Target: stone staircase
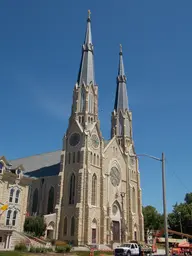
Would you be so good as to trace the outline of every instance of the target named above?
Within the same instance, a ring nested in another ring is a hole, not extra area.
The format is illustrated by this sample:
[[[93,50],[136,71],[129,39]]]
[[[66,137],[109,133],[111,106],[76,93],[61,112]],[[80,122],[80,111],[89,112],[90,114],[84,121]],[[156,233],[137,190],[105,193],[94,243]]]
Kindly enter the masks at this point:
[[[20,243],[24,243],[28,245],[29,247],[31,244],[31,242],[29,238],[22,233],[18,232],[19,231],[14,230],[12,233],[11,248],[9,249],[14,250],[15,246],[16,245]]]

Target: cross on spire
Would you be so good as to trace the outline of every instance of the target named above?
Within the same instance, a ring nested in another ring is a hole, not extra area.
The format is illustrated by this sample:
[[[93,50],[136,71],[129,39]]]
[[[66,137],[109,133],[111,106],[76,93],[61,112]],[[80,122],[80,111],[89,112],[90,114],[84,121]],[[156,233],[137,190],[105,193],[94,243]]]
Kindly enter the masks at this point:
[[[88,10],[88,18],[90,21],[91,16],[90,18],[91,15],[91,11],[89,10]]]

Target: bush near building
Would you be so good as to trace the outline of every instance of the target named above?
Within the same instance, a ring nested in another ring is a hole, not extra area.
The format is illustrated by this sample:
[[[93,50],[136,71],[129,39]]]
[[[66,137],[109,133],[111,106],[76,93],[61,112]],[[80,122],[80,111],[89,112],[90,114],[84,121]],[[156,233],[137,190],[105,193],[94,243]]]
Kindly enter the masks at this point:
[[[46,229],[46,225],[44,221],[44,217],[42,216],[30,216],[25,219],[24,227],[24,231],[28,233],[32,234],[37,237],[43,236]]]

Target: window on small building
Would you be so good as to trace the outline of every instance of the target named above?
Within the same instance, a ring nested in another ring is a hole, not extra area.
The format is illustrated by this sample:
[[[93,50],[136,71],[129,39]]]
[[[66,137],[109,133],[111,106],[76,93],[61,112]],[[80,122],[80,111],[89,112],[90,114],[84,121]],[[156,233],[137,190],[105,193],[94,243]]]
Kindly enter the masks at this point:
[[[0,173],[2,173],[4,165],[0,160]]]
[[[52,214],[54,211],[54,189],[52,186],[49,191],[48,201],[47,210],[47,214]]]
[[[70,178],[70,182],[69,186],[70,184],[69,191],[69,204],[74,204],[75,198],[75,176],[73,173]]]
[[[16,224],[17,213],[16,209],[13,213],[12,226],[15,226]]]
[[[92,192],[91,203],[92,205],[96,205],[96,200],[97,190],[96,192],[97,188],[97,178],[95,173],[92,178]]]
[[[33,215],[35,213],[37,213],[38,201],[38,189],[36,188],[33,194],[33,200],[32,207],[32,211]]]
[[[9,202],[13,202],[14,190],[15,189],[11,188],[9,198]]]
[[[10,210],[8,210],[6,218],[6,224],[8,227],[11,223],[10,224],[11,216],[12,211]]]
[[[66,236],[67,234],[67,217],[65,217],[64,222],[64,231],[63,235]]]
[[[15,199],[15,203],[18,203],[19,201],[20,190],[17,190],[16,193]]]
[[[71,236],[74,236],[75,232],[75,220],[74,215],[71,219]]]

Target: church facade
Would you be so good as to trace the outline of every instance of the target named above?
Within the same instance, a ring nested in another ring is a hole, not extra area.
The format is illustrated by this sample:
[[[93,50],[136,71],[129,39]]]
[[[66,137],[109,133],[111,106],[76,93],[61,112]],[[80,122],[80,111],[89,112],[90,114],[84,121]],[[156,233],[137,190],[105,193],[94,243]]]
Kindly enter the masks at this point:
[[[130,240],[144,241],[144,227],[142,211],[142,203],[140,183],[140,175],[138,167],[138,160],[136,156],[132,134],[132,114],[128,106],[127,81],[124,69],[122,47],[120,46],[116,96],[111,118],[111,140],[104,140],[100,128],[100,123],[98,113],[98,96],[99,88],[95,81],[94,64],[94,50],[92,40],[90,12],[87,19],[86,35],[82,49],[82,54],[78,78],[73,90],[73,99],[70,118],[67,130],[63,138],[63,146],[62,150],[20,159],[13,160],[12,163],[23,165],[27,175],[35,177],[30,187],[29,208],[30,214],[41,214],[45,215],[47,226],[46,235],[50,238],[54,238],[65,241],[71,241],[74,245],[97,244],[109,245]]]

